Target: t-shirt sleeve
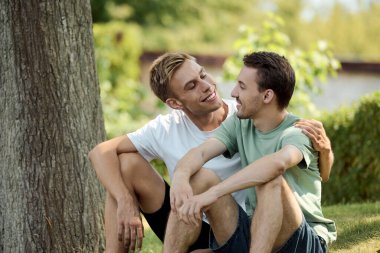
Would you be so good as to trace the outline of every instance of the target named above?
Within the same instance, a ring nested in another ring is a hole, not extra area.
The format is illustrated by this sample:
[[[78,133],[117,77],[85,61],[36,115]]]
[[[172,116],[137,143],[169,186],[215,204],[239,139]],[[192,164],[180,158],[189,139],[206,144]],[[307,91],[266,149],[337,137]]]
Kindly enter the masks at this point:
[[[310,164],[314,157],[316,152],[314,150],[311,143],[310,139],[303,133],[302,134],[302,130],[294,127],[291,127],[285,132],[282,140],[282,144],[281,146],[283,147],[287,145],[292,145],[299,149],[303,155],[303,159],[298,165],[301,169],[305,169],[309,168]]]
[[[225,120],[221,125],[215,132],[213,137],[219,140],[223,143],[224,143],[227,149],[227,150],[223,155],[227,158],[232,158],[238,151],[237,145],[236,128],[236,119],[237,121],[236,113]]]
[[[154,120],[152,120],[142,127],[134,132],[126,134],[135,146],[138,152],[148,161],[158,158],[160,158],[160,153],[159,148],[160,146],[158,138],[160,136],[162,136],[163,132],[161,120],[162,115],[158,115]]]

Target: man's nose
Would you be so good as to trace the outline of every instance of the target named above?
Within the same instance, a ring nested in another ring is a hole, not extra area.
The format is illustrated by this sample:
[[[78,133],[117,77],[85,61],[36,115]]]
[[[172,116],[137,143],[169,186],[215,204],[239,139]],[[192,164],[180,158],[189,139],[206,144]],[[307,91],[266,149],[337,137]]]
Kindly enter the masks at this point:
[[[238,94],[236,90],[236,86],[235,85],[231,92],[231,97],[235,97],[234,98],[238,97]]]
[[[206,80],[202,80],[201,83],[201,88],[203,92],[206,92],[211,88],[212,84]]]

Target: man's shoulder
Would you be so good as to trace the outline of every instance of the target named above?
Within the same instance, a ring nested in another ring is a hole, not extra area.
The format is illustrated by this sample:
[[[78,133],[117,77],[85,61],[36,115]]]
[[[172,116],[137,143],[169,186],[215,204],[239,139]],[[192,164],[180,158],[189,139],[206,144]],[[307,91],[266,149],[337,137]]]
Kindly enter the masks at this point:
[[[154,122],[157,124],[174,124],[178,123],[182,120],[185,115],[183,111],[179,110],[174,110],[174,109],[165,114],[160,114],[155,117],[157,118],[155,118],[148,123]]]
[[[281,136],[283,138],[307,138],[307,136],[301,131],[303,130],[294,126],[290,126],[284,129],[283,130]]]

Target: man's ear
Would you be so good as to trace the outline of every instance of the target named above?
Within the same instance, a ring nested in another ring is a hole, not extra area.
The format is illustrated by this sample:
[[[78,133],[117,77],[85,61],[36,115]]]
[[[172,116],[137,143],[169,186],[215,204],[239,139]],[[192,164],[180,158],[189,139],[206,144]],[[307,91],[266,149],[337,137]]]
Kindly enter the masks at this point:
[[[268,89],[264,91],[264,103],[269,103],[274,99],[275,95],[274,91],[272,89]]]
[[[183,107],[182,103],[178,100],[174,98],[168,98],[165,102],[170,108],[178,110],[181,110]]]

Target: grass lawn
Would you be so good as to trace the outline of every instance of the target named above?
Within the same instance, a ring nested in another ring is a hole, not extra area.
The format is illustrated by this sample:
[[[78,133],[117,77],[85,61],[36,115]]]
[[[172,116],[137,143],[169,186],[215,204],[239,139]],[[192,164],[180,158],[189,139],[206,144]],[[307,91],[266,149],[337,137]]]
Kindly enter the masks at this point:
[[[329,249],[329,253],[380,253],[380,202],[373,203],[326,206],[322,209],[326,217],[333,219],[337,223],[338,236],[338,240],[331,245]],[[161,252],[162,248],[162,244],[150,229],[146,223],[145,226],[145,236],[142,253],[154,253]]]

